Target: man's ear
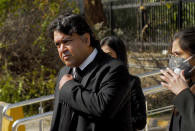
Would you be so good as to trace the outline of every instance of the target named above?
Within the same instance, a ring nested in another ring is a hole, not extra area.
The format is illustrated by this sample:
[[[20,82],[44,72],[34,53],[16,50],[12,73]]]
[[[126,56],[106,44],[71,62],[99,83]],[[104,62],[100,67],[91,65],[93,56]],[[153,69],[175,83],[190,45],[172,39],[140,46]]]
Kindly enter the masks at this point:
[[[90,37],[89,33],[84,33],[86,34],[83,34],[82,38],[85,43],[89,45],[90,45]]]

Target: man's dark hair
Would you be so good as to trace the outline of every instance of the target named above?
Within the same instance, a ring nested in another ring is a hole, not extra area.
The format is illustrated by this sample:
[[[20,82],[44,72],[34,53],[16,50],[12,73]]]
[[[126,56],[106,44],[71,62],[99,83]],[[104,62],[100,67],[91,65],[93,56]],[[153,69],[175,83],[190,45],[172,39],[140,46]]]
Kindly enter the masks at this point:
[[[173,40],[175,40],[179,39],[179,44],[180,46],[183,50],[188,52],[192,54],[195,54],[195,27],[190,27],[192,28],[186,28],[178,32],[174,35]]]
[[[124,43],[119,37],[113,36],[108,36],[104,38],[100,41],[101,48],[103,45],[107,45],[116,52],[117,58],[118,59],[125,63],[125,65],[129,66],[128,65],[127,56],[126,48]]]
[[[54,39],[54,31],[58,31],[67,35],[72,35],[73,33],[77,33],[78,35],[82,35],[86,33],[89,33],[90,37],[90,45],[93,47],[99,48],[100,47],[99,42],[100,41],[96,40],[92,30],[88,24],[87,23],[83,16],[77,14],[73,14],[67,13],[63,15],[61,15],[52,22],[49,28],[49,34],[50,38]]]

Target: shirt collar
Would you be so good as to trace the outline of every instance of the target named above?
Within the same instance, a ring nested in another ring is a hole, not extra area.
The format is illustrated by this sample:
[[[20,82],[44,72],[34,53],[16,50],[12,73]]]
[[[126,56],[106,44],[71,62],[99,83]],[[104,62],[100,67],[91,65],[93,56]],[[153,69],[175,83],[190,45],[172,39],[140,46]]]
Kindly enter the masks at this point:
[[[85,70],[83,69],[92,62],[95,58],[98,52],[99,51],[95,48],[93,51],[84,61],[79,67],[81,70]]]

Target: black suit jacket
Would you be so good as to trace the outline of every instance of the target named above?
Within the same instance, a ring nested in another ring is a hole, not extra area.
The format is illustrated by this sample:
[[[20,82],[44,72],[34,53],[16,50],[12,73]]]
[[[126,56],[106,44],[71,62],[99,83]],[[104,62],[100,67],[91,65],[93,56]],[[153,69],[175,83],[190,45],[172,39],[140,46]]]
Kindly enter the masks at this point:
[[[51,131],[131,131],[131,123],[130,100],[130,93],[131,87],[134,83],[134,79],[129,78],[128,70],[125,65],[121,62],[112,58],[100,50],[99,49],[98,53],[93,62],[90,63],[84,70],[85,74],[82,79],[81,83],[71,80],[64,84],[61,90],[59,91],[58,83],[63,75],[71,72],[71,68],[67,67],[63,67],[60,72],[58,77],[57,82],[55,93],[55,102],[53,118],[52,117]]]
[[[168,130],[172,131],[173,126],[173,122],[175,122],[172,120],[176,118],[174,117],[177,117],[180,121],[180,122],[175,124],[179,127],[180,127],[180,131],[195,131],[195,95],[193,94],[192,93],[189,88],[188,88],[184,90],[175,97],[174,102],[173,100],[174,105],[178,111],[180,113],[176,116],[173,114],[172,113],[172,118],[170,124],[170,129]]]

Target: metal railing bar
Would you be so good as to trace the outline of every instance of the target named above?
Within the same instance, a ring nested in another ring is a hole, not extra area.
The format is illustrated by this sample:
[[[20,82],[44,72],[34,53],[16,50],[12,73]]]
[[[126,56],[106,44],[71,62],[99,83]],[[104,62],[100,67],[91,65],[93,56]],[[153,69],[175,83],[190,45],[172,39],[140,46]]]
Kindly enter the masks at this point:
[[[161,113],[165,112],[170,111],[173,109],[171,108],[167,108],[169,109],[165,109],[157,112],[149,113],[146,115],[149,116]]]
[[[170,105],[168,106],[167,106],[160,108],[155,109],[147,111],[147,116],[149,116],[157,114],[164,112],[166,112],[172,110],[173,106],[174,105]]]
[[[169,108],[172,108],[173,106],[174,105],[170,105],[168,106],[167,106],[155,109],[151,110],[148,111],[148,113],[157,111]]]
[[[101,0],[103,4],[104,3],[108,3],[117,1],[119,0]]]
[[[53,111],[49,111],[51,112],[47,112],[45,113],[32,116],[17,120],[13,123],[12,127],[12,131],[16,131],[19,126],[22,125],[27,124],[32,122],[41,120],[52,117],[53,113]]]
[[[160,130],[160,131],[164,128],[160,127],[152,127],[148,128],[148,131],[153,131]]]
[[[161,74],[160,70],[154,70],[156,71],[148,72],[141,74],[135,75],[138,76],[140,78],[151,77],[149,76],[157,75]]]
[[[6,106],[3,108],[3,113],[2,111],[4,117],[11,121],[13,121],[13,118],[7,115],[6,113],[8,109],[19,107],[27,105],[34,104],[40,102],[46,101],[54,99],[54,95],[50,95],[46,96],[43,96],[41,97],[28,100],[27,100],[13,104],[10,104]]]
[[[165,66],[159,67],[151,66],[147,66],[143,65],[145,66],[139,65],[129,64],[128,67],[131,68],[144,69],[158,70],[163,68],[167,68]]]
[[[160,86],[162,85],[156,85],[158,86],[154,86],[143,88],[144,95],[149,95],[161,92],[167,91],[168,89],[164,87]]]
[[[130,59],[135,59],[141,61],[151,61],[155,60],[162,61],[169,60],[169,58],[168,57],[164,57],[160,58],[162,57],[156,58],[151,58],[147,57],[149,58],[139,57],[129,56]]]
[[[110,8],[115,9],[120,9],[133,8],[137,8],[141,6],[141,3],[137,3],[139,4],[132,4],[118,5],[114,5]],[[165,2],[160,2],[148,3],[144,3],[144,5],[145,7],[158,6],[164,5],[168,3],[171,4],[176,4],[179,2],[171,1],[167,1]]]

